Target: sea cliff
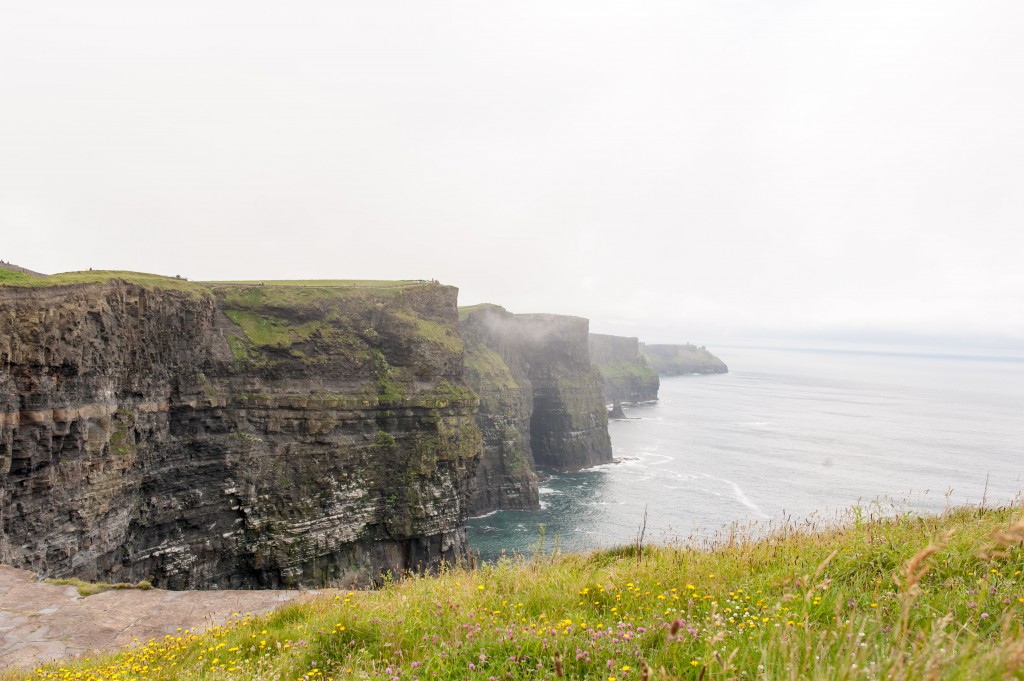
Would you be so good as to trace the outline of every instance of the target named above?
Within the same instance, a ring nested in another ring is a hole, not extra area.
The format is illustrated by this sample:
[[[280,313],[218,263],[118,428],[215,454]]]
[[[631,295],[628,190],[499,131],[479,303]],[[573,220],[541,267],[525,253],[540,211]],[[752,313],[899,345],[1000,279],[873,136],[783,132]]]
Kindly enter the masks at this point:
[[[432,283],[277,285],[201,285],[146,275],[92,273],[0,288],[0,560],[44,575],[131,582],[148,579],[165,588],[264,588],[374,583],[385,573],[430,568],[466,555],[465,521],[482,441],[475,419],[478,399],[463,381],[463,345],[459,335],[455,288]]]
[[[674,344],[648,344],[640,343],[640,353],[660,376],[667,376],[689,374],[719,374],[728,373],[727,365],[703,346],[699,347],[691,344],[678,345]]]
[[[481,395],[481,408],[477,418],[484,438],[484,449],[474,494],[473,513],[482,513],[498,509],[537,508],[535,466],[564,470],[576,470],[611,461],[611,450],[601,376],[590,361],[587,346],[589,321],[580,317],[542,314],[513,314],[496,305],[481,305],[462,309],[460,328],[466,343],[467,379]]]
[[[588,339],[588,349],[591,362],[597,367],[603,379],[605,399],[607,403],[624,402],[637,402],[657,400],[660,382],[657,372],[650,367],[645,357],[640,354],[638,338],[632,337],[624,337],[591,333]]]

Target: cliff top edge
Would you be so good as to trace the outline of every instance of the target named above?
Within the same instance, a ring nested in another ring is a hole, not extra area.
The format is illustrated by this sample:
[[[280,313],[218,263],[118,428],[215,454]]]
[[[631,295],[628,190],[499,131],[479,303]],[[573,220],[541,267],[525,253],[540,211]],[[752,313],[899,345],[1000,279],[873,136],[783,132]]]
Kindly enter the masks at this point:
[[[0,287],[51,287],[82,284],[101,284],[119,280],[149,288],[167,288],[198,292],[221,288],[236,288],[260,286],[273,287],[351,289],[355,288],[378,289],[399,289],[433,284],[442,285],[435,280],[363,280],[347,279],[325,280],[250,280],[192,281],[187,278],[129,271],[109,270],[92,270],[61,273],[47,276],[11,269],[0,269]]]

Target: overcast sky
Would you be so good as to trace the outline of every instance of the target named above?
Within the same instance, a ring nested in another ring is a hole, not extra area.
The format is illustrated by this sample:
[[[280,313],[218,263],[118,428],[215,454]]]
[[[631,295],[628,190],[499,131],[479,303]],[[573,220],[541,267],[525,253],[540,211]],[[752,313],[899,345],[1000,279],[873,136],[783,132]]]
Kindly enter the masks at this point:
[[[943,339],[1024,348],[1024,2],[976,0],[674,0],[670,2],[285,1],[69,2],[0,0],[0,258],[43,271],[127,269],[207,279],[344,278],[434,278],[461,287],[461,303],[496,302],[516,312],[545,311],[588,316],[594,330],[659,341],[742,342],[756,338]]]

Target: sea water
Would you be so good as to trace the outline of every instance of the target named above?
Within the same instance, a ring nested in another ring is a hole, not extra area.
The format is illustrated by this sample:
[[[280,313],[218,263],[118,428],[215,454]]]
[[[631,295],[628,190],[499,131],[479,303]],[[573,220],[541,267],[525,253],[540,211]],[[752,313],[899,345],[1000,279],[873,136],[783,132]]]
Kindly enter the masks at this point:
[[[609,423],[616,462],[575,474],[555,474],[541,483],[541,510],[523,512],[504,511],[469,520],[469,544],[486,561],[506,551],[531,554],[542,541],[546,550],[583,551],[633,543],[642,531],[646,542],[665,542],[712,535],[732,524],[759,521],[760,525],[832,515],[850,507],[939,511],[952,504],[1004,504],[1016,501],[1024,484],[1024,361],[1011,358],[919,355],[780,349],[726,349],[718,352],[731,368],[727,375],[663,377],[658,402],[624,407],[628,419]]]

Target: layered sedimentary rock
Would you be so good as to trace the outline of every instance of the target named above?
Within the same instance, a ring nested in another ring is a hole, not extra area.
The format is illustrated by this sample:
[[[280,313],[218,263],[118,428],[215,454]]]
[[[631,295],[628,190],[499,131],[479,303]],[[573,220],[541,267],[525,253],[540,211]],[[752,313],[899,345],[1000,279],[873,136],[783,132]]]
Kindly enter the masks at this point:
[[[467,345],[467,374],[472,385],[481,393],[482,406],[477,420],[484,435],[484,448],[473,509],[476,514],[499,508],[536,507],[534,464],[559,470],[577,470],[612,460],[601,376],[590,362],[587,347],[589,321],[578,317],[538,314],[512,314],[493,304],[462,309],[461,329]]]
[[[624,402],[639,402],[658,399],[659,379],[658,374],[648,365],[647,361],[639,352],[639,342],[637,338],[598,334],[589,334],[588,349],[591,362],[597,367],[603,379],[605,399],[607,403]]]
[[[486,305],[461,314],[460,331],[465,345],[466,381],[479,394],[480,404],[476,419],[482,435],[484,449],[478,469],[471,504],[472,514],[481,514],[500,509],[513,510],[539,509],[538,481],[530,440],[530,425],[533,413],[533,388],[520,344],[502,333],[502,329],[513,323],[513,316],[498,306]]]
[[[476,397],[465,385],[454,288],[429,283],[376,287],[196,286],[147,280],[144,285],[118,280],[90,284],[0,288],[0,560],[45,575],[132,582],[147,578],[166,588],[236,588],[314,586],[335,583],[373,583],[383,572],[432,567],[466,552],[464,522],[482,442],[475,421]]]
[[[674,344],[646,344],[640,343],[640,352],[646,359],[651,367],[661,376],[667,376],[687,374],[719,374],[728,372],[727,365],[703,346],[699,347],[691,344],[678,345]]]

